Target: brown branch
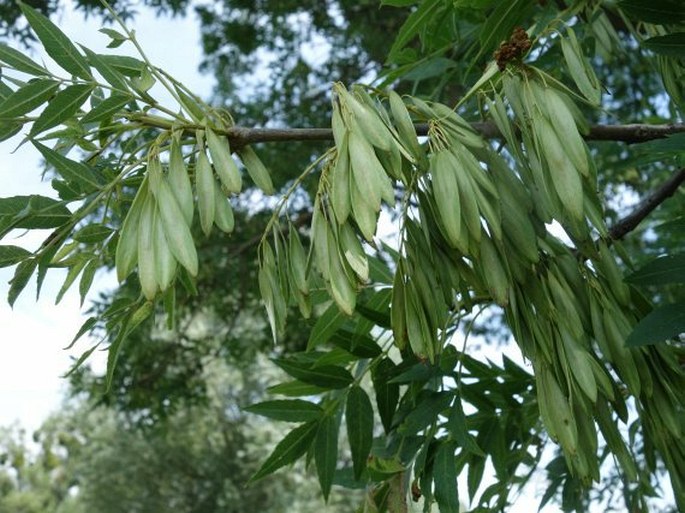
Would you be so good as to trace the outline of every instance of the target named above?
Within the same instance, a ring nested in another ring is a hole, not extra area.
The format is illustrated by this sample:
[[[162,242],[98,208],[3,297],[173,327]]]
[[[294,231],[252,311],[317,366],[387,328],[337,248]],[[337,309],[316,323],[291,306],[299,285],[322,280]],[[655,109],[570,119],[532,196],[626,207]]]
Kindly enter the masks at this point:
[[[333,136],[331,128],[252,128],[235,126],[230,128],[225,132],[234,147],[238,148],[244,145],[263,142],[316,141],[332,140]],[[614,141],[630,143],[638,143],[663,138],[676,133],[685,133],[685,124],[668,124],[660,125],[638,124],[628,124],[626,125],[594,125],[590,127],[589,133],[585,136],[585,140],[596,141]],[[486,138],[499,138],[500,134],[495,125],[489,122],[472,123],[473,128]],[[415,125],[418,136],[425,136],[428,132],[428,124],[422,123]]]
[[[637,227],[640,222],[648,216],[651,212],[668,198],[673,195],[681,184],[685,183],[685,168],[678,171],[661,185],[643,199],[638,205],[635,210],[617,222],[609,231],[609,235],[611,239],[618,240],[622,238]]]

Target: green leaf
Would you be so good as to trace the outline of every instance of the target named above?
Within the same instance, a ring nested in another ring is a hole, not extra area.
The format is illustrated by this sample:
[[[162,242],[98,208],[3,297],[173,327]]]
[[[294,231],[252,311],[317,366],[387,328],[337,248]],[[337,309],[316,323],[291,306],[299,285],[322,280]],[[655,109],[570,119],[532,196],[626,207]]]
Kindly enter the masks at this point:
[[[435,487],[434,495],[439,507],[440,513],[459,513],[460,509],[457,484],[457,469],[455,457],[456,443],[452,441],[442,441],[436,451],[433,466],[433,475]]]
[[[293,381],[279,384],[267,388],[267,390],[270,394],[277,395],[282,395],[292,397],[311,396],[321,394],[327,391],[327,389],[308,384],[301,381]]]
[[[94,86],[90,84],[75,84],[67,87],[61,91],[57,92],[34,123],[29,134],[34,135],[58,125],[74,116],[79,109],[92,93]]]
[[[23,248],[12,245],[0,245],[0,268],[14,265],[24,260],[32,255],[32,253]]]
[[[488,16],[480,31],[481,55],[490,51],[509,38],[514,28],[526,17],[533,2],[530,0],[516,0],[508,2],[500,2],[493,12]]]
[[[453,68],[457,65],[453,60],[442,57],[437,57],[423,61],[403,76],[403,79],[408,80],[418,81],[442,75],[449,69]]]
[[[312,363],[297,362],[291,359],[275,359],[274,362],[287,373],[293,377],[305,383],[328,389],[340,389],[349,386],[354,380],[350,372],[341,367],[330,365],[326,365],[314,367]]]
[[[380,360],[376,366],[372,369],[372,380],[375,393],[378,412],[386,433],[390,432],[392,428],[392,422],[397,406],[399,399],[399,385],[394,383],[388,383],[396,369],[395,364],[387,357]]]
[[[74,182],[80,185],[84,193],[89,193],[99,189],[102,185],[98,176],[93,169],[85,164],[72,160],[62,155],[56,151],[36,141],[32,141],[33,143],[48,163],[54,167],[57,172],[65,179],[70,182]]]
[[[665,285],[673,283],[685,283],[685,252],[679,254],[662,256],[655,259],[645,265],[626,278],[626,281],[639,285],[649,286],[652,285]]]
[[[373,358],[381,354],[382,350],[378,344],[370,337],[366,335],[354,333],[345,329],[340,329],[332,334],[329,340],[331,344],[346,351],[351,354],[360,358]]]
[[[19,122],[15,123],[6,123],[0,122],[0,142],[4,141],[12,137],[18,133],[23,127],[23,123]]]
[[[129,87],[124,75],[121,71],[114,66],[108,58],[113,56],[100,55],[84,47],[82,47],[90,63],[110,85],[120,92],[129,92]]]
[[[326,415],[319,424],[314,445],[314,457],[319,481],[324,499],[327,502],[330,491],[335,475],[338,451],[339,417],[336,415]]]
[[[90,317],[83,323],[69,345],[64,348],[64,350],[70,350],[74,345],[84,334],[88,332],[96,325],[98,320],[97,317]]]
[[[98,269],[100,265],[97,259],[92,259],[85,268],[82,275],[81,279],[79,283],[80,306],[82,307],[84,303],[85,298],[91,287],[94,279],[95,274]]]
[[[685,20],[685,4],[680,0],[651,0],[647,2],[643,0],[622,0],[618,3],[618,7],[628,14],[629,16],[642,21],[658,24],[671,24]]]
[[[0,198],[0,227],[4,228],[8,224],[7,228],[44,229],[60,227],[71,219],[72,214],[61,202],[45,196],[32,195],[30,196],[16,196],[8,198]]]
[[[131,78],[135,78],[140,77],[146,66],[144,62],[138,59],[129,56],[113,55],[99,55],[100,60],[101,60],[109,66],[113,68],[118,72]]]
[[[656,308],[641,320],[635,327],[626,340],[625,345],[628,347],[634,347],[648,345],[663,342],[679,335],[685,332],[685,300],[671,304],[664,305]]]
[[[373,438],[373,409],[369,398],[365,391],[360,387],[356,385],[349,390],[346,405],[346,419],[347,431],[351,452],[354,470],[355,478],[359,479],[366,466],[367,460],[372,446]]]
[[[91,79],[90,69],[87,62],[74,45],[64,33],[45,16],[23,2],[18,3],[27,20],[41,42],[47,54],[59,65],[71,74],[86,80]]]
[[[418,34],[421,29],[425,27],[428,19],[433,15],[435,10],[445,3],[441,0],[424,0],[414,12],[412,12],[400,29],[389,52],[388,60],[393,60],[402,49]]]
[[[64,282],[57,295],[56,298],[55,304],[59,304],[68,290],[81,272],[89,260],[90,256],[84,255],[80,255],[76,260],[70,267]]]
[[[292,422],[305,422],[315,420],[321,417],[323,412],[320,406],[311,402],[302,400],[275,400],[271,401],[267,401],[252,405],[243,408],[245,411],[277,420]]]
[[[87,350],[83,353],[81,355],[72,366],[62,377],[67,378],[77,370],[81,366],[83,362],[87,360],[94,351],[100,346],[100,341],[93,346]]]
[[[36,63],[21,52],[2,43],[0,43],[0,61],[4,63],[9,67],[21,72],[37,76],[42,76],[49,75],[49,72],[43,67]]]
[[[678,32],[665,35],[652,37],[646,40],[641,43],[643,47],[658,54],[673,57],[681,58],[685,57],[685,32]]]
[[[28,283],[38,264],[37,259],[29,259],[21,262],[17,267],[14,275],[10,282],[10,288],[8,292],[8,302],[10,306],[13,306],[16,300]]]
[[[449,407],[453,397],[453,392],[426,392],[418,397],[415,407],[402,422],[398,429],[398,432],[405,435],[412,435],[417,433],[431,424],[438,421],[438,415],[444,410]]]
[[[30,82],[15,91],[0,104],[0,119],[4,119],[11,120],[27,114],[44,103],[51,98],[59,86],[59,83],[53,80],[45,79],[38,79]]]
[[[83,227],[73,234],[73,239],[79,242],[88,243],[88,244],[97,243],[103,241],[113,233],[112,229],[106,226],[99,224],[92,224]]]
[[[331,303],[324,313],[319,317],[311,331],[307,346],[307,351],[311,350],[317,346],[326,343],[335,332],[344,324],[346,317],[339,309],[335,303]]]
[[[110,118],[122,110],[123,107],[131,100],[130,96],[115,94],[104,100],[82,117],[80,121],[84,124],[92,123],[102,121]]]
[[[117,336],[109,347],[108,354],[105,383],[105,392],[109,392],[112,382],[114,372],[119,355],[124,342],[126,341],[126,337],[154,312],[154,303],[151,301],[147,301],[140,306],[132,313],[125,314],[125,317],[122,322]]]
[[[284,437],[271,454],[256,473],[250,478],[249,482],[253,482],[275,472],[276,470],[297,460],[308,450],[312,443],[316,434],[318,426],[317,422],[313,421],[302,425],[294,429]]]

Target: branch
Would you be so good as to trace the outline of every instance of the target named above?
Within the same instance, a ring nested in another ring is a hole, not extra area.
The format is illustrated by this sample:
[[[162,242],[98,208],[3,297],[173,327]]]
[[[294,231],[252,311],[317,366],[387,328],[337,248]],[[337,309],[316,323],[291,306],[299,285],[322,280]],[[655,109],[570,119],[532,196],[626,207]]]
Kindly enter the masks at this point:
[[[675,193],[679,186],[685,182],[685,168],[678,171],[639,203],[635,210],[617,222],[609,231],[609,235],[611,239],[618,240],[622,238],[631,231],[635,229],[641,221],[645,218],[658,206]]]
[[[324,141],[333,139],[331,128],[252,128],[235,126],[228,129],[225,133],[229,138],[232,145],[237,148],[250,144],[265,142],[312,141]],[[626,125],[594,125],[590,127],[589,133],[585,136],[585,140],[596,141],[617,141],[629,143],[638,143],[667,137],[676,133],[685,133],[685,124],[668,124],[660,125],[638,124],[628,124]],[[472,126],[486,138],[499,138],[501,135],[495,125],[489,122],[472,123]],[[428,124],[422,123],[415,125],[418,136],[425,136],[428,132]]]

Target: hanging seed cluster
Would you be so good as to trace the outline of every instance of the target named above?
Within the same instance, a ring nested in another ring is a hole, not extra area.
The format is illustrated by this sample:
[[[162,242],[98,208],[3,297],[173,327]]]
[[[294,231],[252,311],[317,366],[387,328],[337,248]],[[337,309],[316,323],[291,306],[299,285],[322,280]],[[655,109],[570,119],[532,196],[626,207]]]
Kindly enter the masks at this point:
[[[227,138],[217,134],[217,128],[209,125],[195,131],[196,144],[193,152],[195,159],[190,174],[181,147],[181,133],[162,134],[151,148],[148,155],[145,176],[124,221],[117,246],[115,259],[118,279],[122,281],[137,267],[142,292],[148,300],[154,299],[159,292],[164,292],[175,282],[179,263],[192,277],[198,274],[198,259],[191,229],[196,208],[199,215],[199,222],[202,232],[208,236],[214,226],[227,234],[233,231],[235,222],[229,196],[240,192],[243,186],[241,173],[235,161]],[[244,147],[238,153],[250,177],[267,194],[273,194],[274,188],[268,171],[252,148]],[[162,153],[169,154],[165,165],[160,157]],[[171,139],[167,146],[162,145],[167,139]]]

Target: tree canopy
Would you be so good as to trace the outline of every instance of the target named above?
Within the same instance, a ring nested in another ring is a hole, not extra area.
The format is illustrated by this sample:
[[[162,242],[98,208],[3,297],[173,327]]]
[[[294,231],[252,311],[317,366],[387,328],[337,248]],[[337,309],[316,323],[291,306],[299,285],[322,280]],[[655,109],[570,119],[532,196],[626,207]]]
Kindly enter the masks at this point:
[[[150,61],[125,23],[128,3],[112,3],[105,15],[111,52],[104,55],[74,44],[47,16],[55,4],[9,10],[7,32],[40,43],[60,71],[43,66],[11,46],[0,42],[0,139],[20,134],[40,152],[51,172],[56,198],[34,195],[0,199],[0,237],[18,229],[51,231],[39,249],[0,245],[0,265],[17,267],[7,295],[11,305],[34,275],[39,287],[50,268],[69,270],[57,300],[76,282],[84,298],[99,268],[115,270],[121,288],[95,304],[72,344],[95,340],[70,371],[75,388],[108,392],[101,398],[152,419],[173,416],[174,401],[206,401],[206,386],[198,371],[208,358],[242,359],[266,349],[289,378],[267,389],[273,397],[246,408],[267,418],[296,423],[251,477],[254,482],[302,458],[315,470],[325,500],[334,485],[367,490],[359,511],[407,511],[413,501],[426,511],[457,512],[462,502],[475,511],[506,510],[513,488],[522,487],[543,463],[550,483],[540,505],[556,497],[566,510],[583,510],[591,500],[622,501],[628,510],[645,510],[668,476],[678,508],[685,509],[685,460],[683,400],[684,263],[683,206],[685,8],[678,0],[599,2],[392,0],[381,2],[229,2],[199,7],[207,65],[218,75],[214,101],[202,99]],[[475,336],[498,337],[511,333],[527,363],[480,361],[469,348]],[[89,374],[82,363],[103,344],[109,347],[107,371],[102,380]],[[178,13],[185,3],[150,2]],[[544,462],[543,449],[556,446],[558,458]],[[136,58],[116,52],[124,44],[137,50]],[[167,105],[157,99],[161,87],[173,100]],[[616,198],[639,197],[629,209]],[[492,483],[482,480],[487,466],[494,468]],[[267,325],[276,345],[271,348],[263,335]],[[611,495],[609,483],[620,487],[620,498]],[[456,486],[465,473],[467,489]],[[319,55],[308,48],[319,41]]]

